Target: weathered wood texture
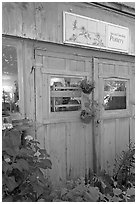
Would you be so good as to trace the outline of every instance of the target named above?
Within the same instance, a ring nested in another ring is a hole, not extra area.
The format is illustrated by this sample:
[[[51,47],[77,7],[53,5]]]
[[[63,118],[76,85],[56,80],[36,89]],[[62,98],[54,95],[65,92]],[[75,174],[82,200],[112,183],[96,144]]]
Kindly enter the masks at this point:
[[[104,120],[102,129],[101,148],[101,155],[102,155],[100,159],[101,159],[101,169],[105,169],[108,173],[112,175],[115,161],[115,158],[120,155],[122,151],[128,148],[129,142],[129,136],[130,138],[129,131],[130,125],[129,118],[121,118],[117,119],[109,119]]]
[[[91,76],[91,70],[92,66],[91,62],[91,58],[84,57],[72,54],[68,55],[64,53],[54,51],[35,50],[36,67],[35,71],[36,75],[36,118],[39,125],[37,128],[37,137],[41,144],[44,149],[45,147],[50,155],[51,159],[53,165],[49,175],[54,185],[59,185],[60,182],[64,182],[70,178],[76,178],[82,176],[88,175],[90,170],[93,169],[93,162],[92,123],[85,125],[80,121],[80,111],[72,112],[66,112],[50,113],[50,76],[69,76],[73,77],[86,76]]]
[[[34,39],[50,42],[58,43],[63,44],[63,11],[72,12],[81,15],[99,20],[127,27],[129,28],[129,54],[135,54],[135,29],[134,31],[135,23],[135,19],[128,16],[123,15],[110,11],[101,9],[101,8],[86,4],[81,2],[77,3],[71,2],[17,2],[4,2],[2,12],[2,33],[4,34]]]
[[[46,125],[48,130],[43,132],[45,139],[40,137],[39,138],[40,142],[44,144],[50,155],[51,160],[53,165],[52,164],[52,168],[50,171],[49,175],[54,185],[59,185],[60,182],[65,182],[67,178],[68,179],[76,178],[78,177],[87,175],[92,167],[93,156],[92,147],[92,136],[93,135],[89,134],[89,130],[91,134],[93,128],[81,125],[81,123],[77,122],[70,122],[66,123],[53,123]]]
[[[38,49],[35,50],[35,63],[36,69],[35,69],[36,105],[37,133],[37,137],[40,142],[42,147],[46,148],[51,157],[52,165],[53,163],[52,169],[48,173],[55,186],[69,178],[74,178],[87,175],[89,171],[93,169],[93,165],[95,157],[93,150],[93,128],[91,124],[87,125],[82,124],[79,118],[79,112],[67,113],[67,115],[63,113],[56,113],[50,114],[49,97],[50,99],[49,86],[49,80],[51,75],[67,76],[82,76],[87,75],[92,76],[92,58],[88,56],[94,54],[88,52],[86,57],[82,51],[83,50],[68,50],[60,47],[46,45],[42,47],[47,49],[42,51],[37,44]],[[95,66],[94,72],[96,85],[95,90],[95,100],[101,101],[103,98],[103,79],[107,77],[117,77],[128,80],[129,89],[128,90],[128,100],[129,102],[128,111],[125,111],[120,114],[116,111],[114,111],[109,115],[102,111],[101,114],[101,122],[96,131],[95,136],[95,145],[98,167],[105,169],[110,173],[112,173],[113,166],[115,158],[121,151],[127,147],[130,138],[133,142],[135,137],[134,111],[135,99],[134,95],[135,83],[134,85],[135,70],[134,63],[119,60],[95,59],[94,67]],[[33,80],[34,73],[30,74],[30,69],[33,64],[31,58],[33,58],[32,44],[25,43],[26,51],[26,72],[28,82],[26,86],[34,87],[34,78]],[[29,101],[27,98],[28,115],[33,113],[32,97],[30,96],[35,90],[28,91],[28,95]],[[29,58],[27,58],[28,54]]]
[[[54,184],[59,184],[59,182],[64,181],[68,178],[74,178],[87,175],[93,168],[93,163],[97,160],[98,167],[107,169],[111,174],[115,155],[124,149],[131,138],[133,142],[135,138],[135,74],[134,57],[115,54],[108,55],[108,53],[95,51],[86,49],[74,48],[65,46],[33,41],[26,39],[13,39],[9,38],[7,43],[15,45],[18,49],[19,81],[21,89],[20,93],[24,97],[24,102],[22,102],[22,109],[24,108],[25,116],[33,120],[37,119],[36,132],[37,130],[37,137],[40,142],[42,148],[46,148],[51,157],[53,165],[52,169],[49,174]],[[100,101],[102,104],[103,96],[103,79],[109,77],[119,77],[123,79],[127,79],[129,87],[128,92],[129,109],[120,114],[116,111],[114,111],[109,115],[102,111],[100,124],[97,128],[93,139],[93,128],[92,124],[84,125],[80,120],[79,116],[80,112],[78,111],[65,114],[62,112],[50,114],[50,94],[49,87],[51,75],[68,76],[78,77],[85,76],[92,77],[92,57],[96,57],[101,59],[96,59],[94,64],[95,88],[94,99]],[[93,143],[95,145],[96,155],[95,155]],[[111,58],[111,60],[106,59],[104,58]],[[35,70],[31,68],[34,66]]]
[[[123,150],[127,149],[130,141],[134,142],[135,138],[135,134],[134,113],[135,115],[134,108],[135,101],[134,96],[135,92],[134,91],[134,72],[135,68],[133,63],[101,59],[95,59],[95,79],[98,84],[95,89],[95,99],[98,100],[101,107],[101,113],[100,118],[101,120],[100,124],[97,128],[96,143],[96,150],[98,166],[98,169],[105,169],[108,173],[112,174],[113,172],[115,157],[119,155]],[[126,80],[126,88],[127,106],[125,110],[113,110],[105,111],[103,105],[102,107],[104,97],[103,92],[104,94],[104,79],[111,79],[115,78],[119,80]]]

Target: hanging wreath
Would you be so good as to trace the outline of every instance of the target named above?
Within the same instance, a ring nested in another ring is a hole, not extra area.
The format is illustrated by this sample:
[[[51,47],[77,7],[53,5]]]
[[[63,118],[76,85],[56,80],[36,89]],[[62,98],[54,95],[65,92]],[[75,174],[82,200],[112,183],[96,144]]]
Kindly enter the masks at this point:
[[[80,115],[80,119],[81,117],[82,122],[86,123],[90,123],[91,119],[94,117],[94,113],[90,110],[82,110]]]
[[[84,93],[88,94],[92,93],[91,92],[95,87],[94,82],[93,82],[89,80],[88,81],[86,77],[85,79],[82,80],[80,84],[80,87]]]
[[[96,120],[97,124],[98,123],[100,116],[100,109],[98,103],[96,101],[92,101],[91,103],[91,100],[89,104],[86,104],[85,102],[85,109],[82,110],[80,114],[80,118],[83,123],[88,123],[86,124],[91,123],[89,122],[93,119]]]

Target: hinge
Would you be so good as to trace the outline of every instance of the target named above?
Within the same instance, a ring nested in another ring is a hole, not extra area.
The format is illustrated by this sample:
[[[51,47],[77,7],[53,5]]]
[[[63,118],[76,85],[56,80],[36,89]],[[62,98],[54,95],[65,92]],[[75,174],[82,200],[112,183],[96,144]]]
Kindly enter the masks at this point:
[[[34,60],[35,58],[35,48],[33,54]]]
[[[33,70],[37,67],[33,66],[32,66],[30,73],[32,74]]]

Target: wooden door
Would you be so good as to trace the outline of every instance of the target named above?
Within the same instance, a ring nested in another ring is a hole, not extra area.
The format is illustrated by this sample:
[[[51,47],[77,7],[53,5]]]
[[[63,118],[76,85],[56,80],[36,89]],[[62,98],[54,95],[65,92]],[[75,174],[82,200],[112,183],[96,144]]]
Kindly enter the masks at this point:
[[[58,49],[57,51],[55,50],[43,51],[45,50],[35,50],[36,69],[35,70],[35,85],[36,101],[35,105],[36,107],[37,137],[41,144],[42,148],[46,148],[50,156],[52,163],[52,168],[49,172],[49,175],[54,185],[59,185],[59,183],[71,178],[84,177],[88,175],[93,168],[93,152],[92,133],[93,129],[92,127],[92,123],[88,124],[83,124],[80,119],[80,113],[82,108],[79,103],[75,103],[77,100],[82,102],[82,97],[75,85],[83,76],[92,77],[92,59],[87,57],[82,56],[75,54],[68,53],[62,52]],[[75,102],[74,100],[68,103],[66,99],[75,97]],[[61,101],[65,98],[64,102]]]
[[[116,156],[120,154],[124,149],[128,148],[128,143],[129,145],[130,140],[134,142],[134,128],[135,130],[134,121],[135,90],[134,87],[135,83],[134,76],[134,63],[118,61],[103,59],[94,59],[94,67],[95,91],[94,95],[95,99],[99,104],[100,110],[100,119],[98,124],[95,128],[95,140],[97,159],[97,165],[98,171],[105,169],[108,173],[112,174],[115,160]]]

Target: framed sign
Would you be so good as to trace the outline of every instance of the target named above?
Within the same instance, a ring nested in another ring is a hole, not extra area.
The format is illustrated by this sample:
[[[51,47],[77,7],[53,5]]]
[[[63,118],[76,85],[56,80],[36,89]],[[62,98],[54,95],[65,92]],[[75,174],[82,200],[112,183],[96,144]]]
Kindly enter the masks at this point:
[[[64,12],[63,15],[63,42],[69,44],[83,45],[84,46],[99,48],[104,49],[111,50],[128,53],[129,35],[129,30],[128,28],[113,24],[93,19],[75,14],[66,12]]]

